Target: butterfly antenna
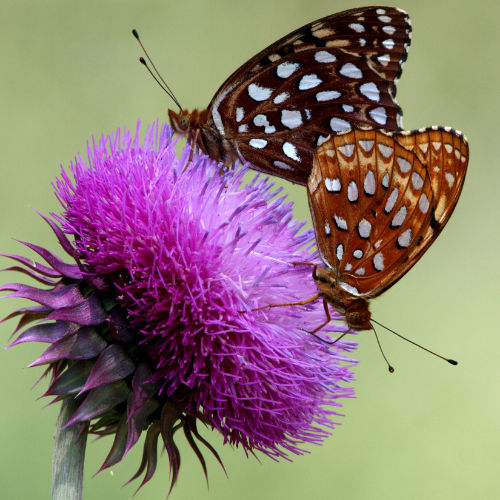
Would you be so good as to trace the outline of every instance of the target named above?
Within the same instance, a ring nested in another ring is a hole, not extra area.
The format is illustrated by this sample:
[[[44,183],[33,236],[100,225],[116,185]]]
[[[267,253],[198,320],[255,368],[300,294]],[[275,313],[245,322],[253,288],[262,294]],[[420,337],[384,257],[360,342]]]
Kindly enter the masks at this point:
[[[381,353],[388,366],[388,370],[390,373],[394,373],[394,367],[389,363],[387,358],[383,350],[377,333],[372,323],[370,322],[373,331]]]
[[[377,321],[372,318],[371,321],[384,328],[389,331],[395,335],[412,344],[437,357],[453,365],[458,365],[457,361],[440,355],[433,351],[407,338]],[[373,329],[373,324],[372,327]]]
[[[173,92],[168,85],[156,67],[148,53],[145,48],[138,34],[137,30],[133,29],[132,32],[133,35],[137,40],[147,59],[151,65],[156,75],[152,71],[143,57],[140,57],[140,61],[146,68],[150,74],[155,80],[162,89],[174,102],[179,108],[182,112],[183,109]]]

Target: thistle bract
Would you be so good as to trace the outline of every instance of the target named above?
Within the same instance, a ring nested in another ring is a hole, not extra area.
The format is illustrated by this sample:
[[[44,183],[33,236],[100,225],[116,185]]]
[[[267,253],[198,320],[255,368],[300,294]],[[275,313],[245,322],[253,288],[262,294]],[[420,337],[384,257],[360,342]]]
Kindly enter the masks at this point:
[[[274,459],[302,453],[304,443],[320,444],[334,426],[340,398],[353,396],[350,368],[355,361],[345,356],[356,344],[343,340],[331,346],[309,333],[325,320],[322,303],[252,311],[262,306],[303,300],[317,293],[309,266],[295,263],[318,261],[312,252],[313,234],[292,218],[291,207],[267,179],[256,176],[249,184],[243,185],[244,168],[221,175],[219,166],[204,155],[185,149],[178,159],[169,127],[154,125],[147,129],[144,141],[139,140],[139,124],[134,135],[124,129],[89,145],[87,162],[78,156],[55,183],[56,194],[63,207],[62,213],[45,217],[68,256],[67,262],[33,243],[23,243],[44,259],[44,264],[19,256],[9,256],[23,265],[23,272],[42,283],[42,288],[12,283],[1,288],[40,304],[18,310],[8,317],[22,316],[16,332],[36,321],[19,335],[12,345],[30,341],[49,343],[47,349],[31,366],[44,365],[51,382],[45,396],[78,398],[79,405],[69,424],[89,424],[92,434],[114,434],[114,441],[102,469],[118,463],[146,431],[143,459],[135,478],[144,473],[143,484],[151,478],[155,469],[159,437],[168,452],[174,485],[181,460],[173,437],[180,427],[206,470],[200,444],[219,457],[213,447],[199,434],[198,421],[220,432],[226,442],[243,448],[247,454],[260,451]],[[329,331],[346,332],[346,327],[329,324]]]

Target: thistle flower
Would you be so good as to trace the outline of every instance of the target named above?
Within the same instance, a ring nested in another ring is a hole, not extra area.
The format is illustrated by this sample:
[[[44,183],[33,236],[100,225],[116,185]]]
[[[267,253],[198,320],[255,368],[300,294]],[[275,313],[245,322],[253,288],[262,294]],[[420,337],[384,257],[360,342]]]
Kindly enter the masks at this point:
[[[276,460],[304,452],[303,443],[320,444],[334,427],[340,398],[353,396],[353,389],[343,385],[353,379],[350,368],[355,362],[346,356],[356,345],[343,339],[331,347],[309,333],[325,320],[321,303],[251,311],[264,305],[290,302],[310,297],[316,292],[310,267],[292,263],[318,259],[310,251],[314,243],[312,231],[302,231],[303,225],[293,220],[290,206],[268,180],[257,176],[247,185],[242,185],[244,169],[220,175],[218,166],[205,156],[185,149],[178,159],[169,127],[150,126],[141,145],[139,123],[134,137],[124,129],[89,146],[87,163],[79,155],[55,182],[55,191],[64,211],[45,218],[71,262],[62,261],[51,252],[32,243],[23,243],[46,262],[42,264],[17,255],[8,255],[23,266],[14,267],[43,284],[44,289],[16,283],[0,287],[13,295],[37,302],[39,306],[22,308],[7,317],[21,316],[16,332],[33,322],[10,346],[32,341],[49,343],[47,350],[31,366],[45,365],[50,384],[45,396],[76,401],[76,409],[67,425],[89,426],[89,432],[99,435],[114,434],[114,442],[101,470],[121,461],[146,430],[142,463],[133,479],[145,472],[141,487],[155,472],[159,436],[167,451],[171,468],[171,487],[175,484],[181,460],[173,436],[180,427],[207,472],[199,446],[200,442],[218,458],[217,452],[198,432],[197,421],[221,432],[226,443],[242,447],[246,454],[259,451]],[[345,326],[329,325],[329,331],[346,332]]]

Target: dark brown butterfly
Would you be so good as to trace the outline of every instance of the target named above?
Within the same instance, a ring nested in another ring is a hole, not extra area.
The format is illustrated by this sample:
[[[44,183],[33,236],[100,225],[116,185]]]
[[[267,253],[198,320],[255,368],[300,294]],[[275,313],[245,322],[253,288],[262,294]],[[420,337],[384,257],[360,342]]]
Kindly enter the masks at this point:
[[[354,125],[397,130],[402,129],[402,112],[395,100],[397,80],[400,76],[410,42],[411,27],[408,15],[400,9],[389,7],[362,7],[334,14],[305,25],[274,43],[253,57],[234,72],[220,87],[205,110],[189,112],[181,108],[180,112],[168,111],[173,130],[185,136],[213,159],[222,162],[227,169],[236,161],[249,162],[255,169],[305,185],[310,172],[315,149],[333,132],[344,131]]]
[[[457,203],[464,182],[468,161],[468,143],[461,133],[450,128],[432,127],[411,132],[387,132],[370,129],[355,129],[332,137],[318,148],[308,185],[308,197],[320,254],[326,267],[314,269],[313,274],[329,318],[327,302],[344,315],[348,326],[356,330],[372,329],[367,300],[377,296],[392,286],[418,261],[446,224]]]

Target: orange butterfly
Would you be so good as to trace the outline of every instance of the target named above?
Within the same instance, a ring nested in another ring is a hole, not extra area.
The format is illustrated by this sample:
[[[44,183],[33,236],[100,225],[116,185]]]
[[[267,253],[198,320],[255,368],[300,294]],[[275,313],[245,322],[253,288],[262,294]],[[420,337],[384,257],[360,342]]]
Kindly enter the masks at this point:
[[[416,131],[392,133],[370,129],[356,129],[332,137],[318,148],[307,187],[309,203],[320,254],[325,267],[315,267],[313,275],[320,292],[315,298],[323,297],[327,320],[323,326],[329,321],[328,303],[345,316],[347,325],[354,330],[372,329],[368,300],[381,294],[399,280],[419,259],[436,238],[447,222],[456,205],[464,182],[468,161],[468,143],[461,133],[450,128],[432,127]]]

